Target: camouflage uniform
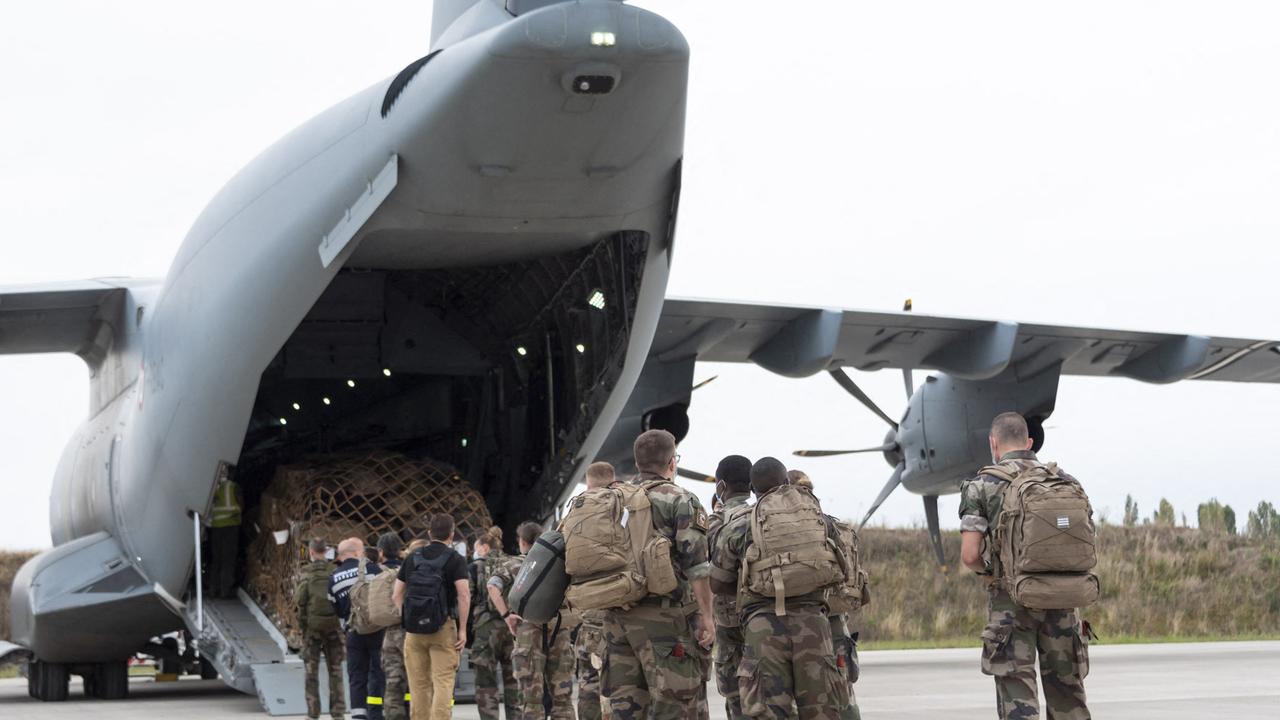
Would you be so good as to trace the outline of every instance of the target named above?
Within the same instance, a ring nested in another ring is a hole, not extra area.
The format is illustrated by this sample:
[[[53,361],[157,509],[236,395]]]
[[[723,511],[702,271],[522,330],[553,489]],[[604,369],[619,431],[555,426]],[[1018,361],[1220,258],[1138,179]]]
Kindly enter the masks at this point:
[[[860,711],[857,705],[853,685],[858,680],[859,672],[856,645],[852,629],[849,624],[850,616],[845,614],[834,614],[829,616],[830,629],[833,643],[833,649],[838,667],[843,669],[848,680],[849,686],[849,705],[841,715],[842,720],[860,720]]]
[[[332,606],[326,601],[312,595],[311,584],[318,588],[326,588],[333,565],[326,560],[312,561],[304,568],[302,581],[295,591],[294,599],[303,636],[302,658],[304,662],[305,680],[304,688],[308,718],[319,718],[321,711],[321,701],[319,693],[319,666],[322,654],[327,665],[330,709],[330,715],[335,720],[341,720],[346,713],[345,692],[345,679],[342,668],[345,655],[346,640],[335,612],[318,615],[307,610],[314,603],[322,603],[332,611]]]
[[[539,720],[548,717],[558,720],[575,720],[572,700],[574,655],[569,640],[572,628],[565,618],[566,613],[562,612],[557,619],[545,624],[522,621],[518,624],[511,659],[512,672],[519,687],[520,704],[519,711],[521,720]],[[498,587],[506,595],[510,590],[526,556],[509,556],[497,566],[488,584]],[[549,699],[551,704],[549,710],[545,703]]]
[[[1087,708],[1083,680],[1088,674],[1088,632],[1075,609],[1059,610],[1032,610],[1015,604],[1006,591],[997,584],[989,589],[989,620],[983,635],[982,671],[995,677],[998,715],[1007,720],[1023,720],[1039,717],[1036,677],[1036,659],[1038,653],[1046,705],[1046,716],[1051,720],[1087,720],[1091,717]],[[990,532],[1000,513],[1008,482],[989,475],[980,475],[962,484],[959,512],[962,532],[984,533],[983,556],[989,574],[999,575],[990,541]],[[1002,456],[1001,463],[1014,463],[1021,469],[1039,461],[1031,451],[1016,451]]]
[[[713,601],[713,611],[716,628],[716,636],[713,648],[715,676],[718,690],[725,700],[726,717],[730,720],[740,720],[744,717],[738,683],[738,672],[743,653],[743,638],[735,598],[727,595],[715,595]],[[750,507],[748,503],[749,493],[743,493],[726,498],[721,508],[710,516],[708,532],[710,546],[714,548],[719,532],[726,522],[748,512]]]
[[[406,720],[409,716],[409,678],[404,669],[404,628],[394,625],[386,629],[382,637],[382,674],[387,679],[382,689],[382,717],[386,720]]]
[[[774,598],[757,595],[740,586],[736,599],[743,630],[744,647],[738,675],[743,712],[750,717],[762,718],[839,719],[849,703],[849,690],[846,676],[838,668],[833,649],[830,622],[826,616],[825,589],[786,599],[786,615],[775,615]],[[724,525],[718,534],[712,556],[712,579],[719,585],[737,585],[743,561],[751,544],[751,513],[743,513]]]
[[[503,694],[502,703],[506,708],[506,720],[516,720],[519,704],[519,689],[513,675],[511,662],[513,639],[511,633],[494,608],[487,592],[488,581],[498,567],[506,560],[506,556],[495,548],[488,557],[472,561],[473,639],[470,651],[470,663],[475,670],[475,695],[478,712],[482,720],[499,720],[500,702],[498,692],[498,678],[501,671]]]
[[[603,663],[605,652],[603,629],[604,611],[590,610],[582,613],[582,623],[579,627],[575,643],[578,689],[577,710],[578,720],[601,720],[602,714],[600,691],[600,668]]]
[[[707,516],[696,496],[659,475],[644,472],[635,482],[661,482],[648,492],[655,532],[671,540],[677,588],[667,596],[649,595],[629,609],[614,608],[604,611],[605,658],[601,670],[602,713],[614,720],[667,720],[689,717],[688,706],[694,702],[697,715],[702,712],[696,702],[705,696],[706,684],[701,651],[690,628],[690,615],[684,607],[693,599],[689,582],[708,575],[706,532]]]
[[[408,684],[404,661],[404,652],[405,632],[400,626],[393,626],[386,629],[381,650],[381,662],[385,678],[384,693],[384,720],[408,720]]]

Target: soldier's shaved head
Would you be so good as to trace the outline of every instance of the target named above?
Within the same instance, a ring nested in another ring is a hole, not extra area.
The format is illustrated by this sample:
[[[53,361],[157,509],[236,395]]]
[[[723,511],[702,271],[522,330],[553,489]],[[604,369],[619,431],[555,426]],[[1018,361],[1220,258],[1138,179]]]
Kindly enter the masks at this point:
[[[1010,452],[1030,449],[1032,444],[1026,420],[1017,412],[1005,412],[996,416],[992,423],[989,439],[993,460],[997,461],[1006,454]]]
[[[788,483],[787,470],[781,461],[772,457],[764,457],[752,465],[750,472],[750,481],[752,489],[757,496],[761,495],[777,487]]]
[[[586,484],[588,489],[595,489],[605,487],[615,481],[615,471],[613,466],[607,462],[596,462],[588,466],[586,473]]]
[[[674,436],[665,430],[656,429],[646,431],[638,436],[633,446],[634,462],[639,471],[665,475],[669,464],[676,454],[676,444]]]
[[[730,455],[722,459],[718,465],[715,474],[716,479],[724,484],[727,491],[733,493],[746,493],[751,491],[751,474],[752,462],[747,458],[740,455]]]

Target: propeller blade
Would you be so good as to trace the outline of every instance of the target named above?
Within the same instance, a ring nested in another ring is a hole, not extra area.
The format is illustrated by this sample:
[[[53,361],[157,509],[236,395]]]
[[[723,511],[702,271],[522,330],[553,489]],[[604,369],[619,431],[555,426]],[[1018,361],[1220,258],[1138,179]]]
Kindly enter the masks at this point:
[[[925,495],[923,499],[931,542],[939,565],[944,574],[948,569],[945,558],[940,531],[938,508],[938,495]]]
[[[677,474],[681,477],[692,480],[710,483],[716,483],[716,478],[711,475],[680,467],[682,468],[677,468]]]
[[[718,379],[718,375],[716,375],[706,379],[696,384],[691,388],[691,392],[699,389],[705,386]]]
[[[865,406],[891,426],[897,431],[898,424],[871,400],[842,368],[836,368],[828,371],[838,384],[857,399]]]
[[[892,475],[881,491],[864,517],[859,526],[860,530],[866,524],[874,513],[887,498],[901,483],[901,479],[902,475],[905,470],[905,463],[900,463],[896,467]]]
[[[887,444],[875,447],[869,448],[850,450],[798,450],[793,452],[793,455],[804,457],[822,457],[835,456],[849,454],[875,452],[886,452],[891,451],[897,448],[897,443],[887,443]]]

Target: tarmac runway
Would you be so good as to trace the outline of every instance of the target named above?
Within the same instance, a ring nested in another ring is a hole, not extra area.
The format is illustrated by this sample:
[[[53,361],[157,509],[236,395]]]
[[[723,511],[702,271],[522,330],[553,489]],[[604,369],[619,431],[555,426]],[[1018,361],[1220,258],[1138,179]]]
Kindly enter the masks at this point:
[[[1092,671],[1086,683],[1093,717],[1100,720],[1201,720],[1216,717],[1244,720],[1280,718],[1280,641],[1221,643],[1101,646],[1092,649]],[[862,678],[856,687],[864,719],[921,720],[943,718],[950,720],[988,720],[995,716],[993,684],[978,670],[978,651],[974,649],[864,652]],[[164,684],[139,679],[131,687],[131,697],[128,701],[102,702],[85,699],[77,682],[73,684],[69,702],[42,704],[27,698],[25,680],[0,680],[0,717],[29,720],[67,717],[87,711],[100,720],[155,718],[194,720],[263,716],[256,699],[239,694],[214,681],[186,681]],[[453,717],[468,720],[479,718],[474,705],[458,705]],[[712,717],[724,719],[724,710],[718,696],[712,697]]]

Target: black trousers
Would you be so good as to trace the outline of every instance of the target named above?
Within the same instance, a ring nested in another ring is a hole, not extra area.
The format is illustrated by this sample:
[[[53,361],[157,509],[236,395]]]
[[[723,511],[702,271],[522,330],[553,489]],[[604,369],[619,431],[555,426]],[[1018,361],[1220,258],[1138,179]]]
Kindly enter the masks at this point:
[[[238,557],[240,525],[228,527],[210,528],[208,532],[209,554],[209,564],[206,579],[210,596],[214,598],[230,598],[235,596],[235,574]]]
[[[353,720],[368,718],[372,720],[383,720],[383,698],[385,683],[381,662],[381,649],[384,637],[384,631],[364,635],[349,631],[346,639],[348,684],[350,693],[350,715]]]

